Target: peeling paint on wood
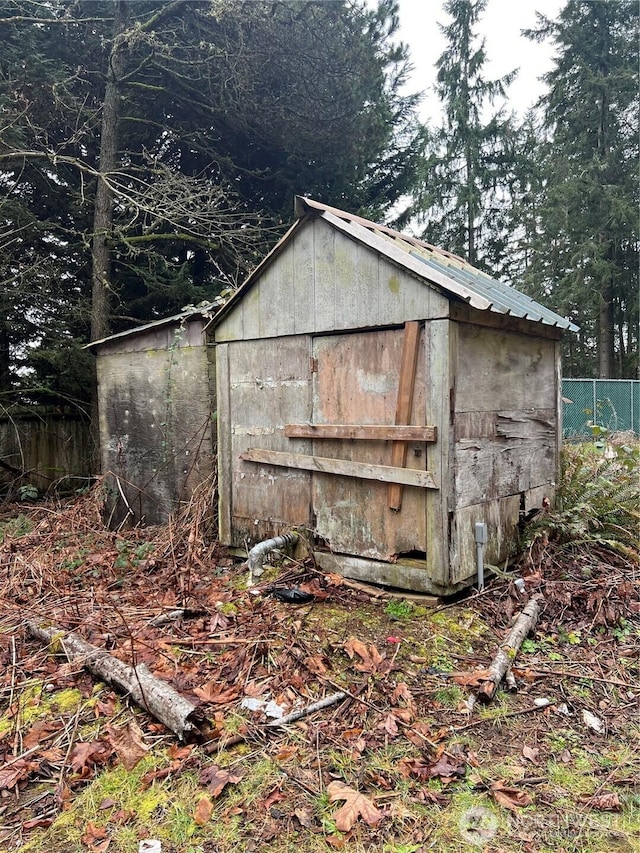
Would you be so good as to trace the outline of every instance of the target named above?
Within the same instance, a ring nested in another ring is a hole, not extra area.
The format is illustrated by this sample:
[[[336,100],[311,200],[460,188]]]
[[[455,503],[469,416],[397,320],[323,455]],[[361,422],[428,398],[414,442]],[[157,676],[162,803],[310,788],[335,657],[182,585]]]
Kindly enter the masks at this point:
[[[318,361],[318,373],[314,375],[313,424],[394,424],[404,333],[402,328],[323,337],[314,339],[314,355]],[[408,489],[401,512],[397,513],[387,507],[386,487],[374,482],[318,475],[313,478],[313,503],[318,534],[336,550],[347,551],[374,558],[391,559],[403,552],[426,552],[426,498],[423,490]],[[313,441],[313,454],[374,465],[390,465],[390,447],[383,441],[359,442],[322,440]],[[422,332],[416,377],[416,386],[410,424],[425,425],[425,390],[424,337]],[[406,468],[426,472],[425,446],[416,446],[409,454]],[[362,373],[365,369],[370,381],[362,383]]]

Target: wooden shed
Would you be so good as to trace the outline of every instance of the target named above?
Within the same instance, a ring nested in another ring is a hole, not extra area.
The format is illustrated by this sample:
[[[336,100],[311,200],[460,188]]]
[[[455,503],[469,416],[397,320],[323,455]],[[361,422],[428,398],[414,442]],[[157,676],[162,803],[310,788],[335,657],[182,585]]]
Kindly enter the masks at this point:
[[[297,198],[297,221],[213,320],[209,329],[216,345],[220,537],[223,544],[240,549],[296,528],[307,530],[320,566],[353,577],[408,589],[446,594],[473,583],[476,572],[475,523],[485,522],[489,530],[484,560],[493,565],[505,560],[515,548],[519,515],[553,497],[560,440],[560,337],[563,329],[576,330],[568,321],[446,251],[312,200]]]
[[[215,469],[215,366],[203,330],[223,302],[219,301],[188,309],[178,314],[96,341],[88,345],[96,351],[97,364],[99,425],[101,468],[111,492],[108,510],[112,524],[124,522],[153,524],[162,523],[190,497],[194,488]]]

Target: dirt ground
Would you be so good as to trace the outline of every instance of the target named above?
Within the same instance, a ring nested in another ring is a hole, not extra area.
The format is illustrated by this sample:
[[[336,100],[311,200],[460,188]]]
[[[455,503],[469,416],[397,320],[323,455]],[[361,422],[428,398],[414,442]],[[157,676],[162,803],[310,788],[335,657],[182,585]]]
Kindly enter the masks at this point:
[[[636,560],[600,546],[559,546],[539,537],[508,575],[490,578],[486,588],[432,608],[402,597],[373,595],[317,570],[311,562],[281,558],[248,590],[246,570],[207,539],[202,516],[191,516],[167,528],[110,532],[102,526],[96,491],[66,503],[0,507],[0,851],[138,851],[146,839],[159,839],[164,853],[228,853],[240,851],[463,851],[640,851],[640,567]],[[69,631],[131,666],[144,663],[159,680],[196,705],[199,730],[184,743],[151,715],[63,654]],[[513,663],[514,689],[503,685],[488,704],[472,701],[498,646],[531,596],[542,595],[542,611],[534,634],[526,639]],[[340,691],[343,698],[285,725],[268,724]],[[52,632],[54,641],[46,644],[29,634],[28,622]],[[303,591],[305,601],[281,601],[282,589]],[[522,593],[512,581],[520,576],[526,581]]]

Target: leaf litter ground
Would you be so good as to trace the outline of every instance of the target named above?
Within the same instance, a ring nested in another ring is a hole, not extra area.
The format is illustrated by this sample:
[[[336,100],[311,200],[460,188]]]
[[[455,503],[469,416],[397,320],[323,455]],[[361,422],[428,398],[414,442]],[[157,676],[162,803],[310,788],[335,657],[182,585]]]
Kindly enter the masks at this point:
[[[637,851],[640,823],[638,702],[640,695],[640,587],[637,562],[598,546],[563,549],[538,538],[516,570],[527,582],[522,594],[508,577],[492,579],[485,591],[430,610],[409,601],[377,599],[306,562],[284,561],[266,572],[257,595],[246,588],[247,573],[207,539],[201,516],[186,516],[167,528],[110,532],[103,528],[97,491],[66,504],[4,507],[0,520],[0,565],[3,577],[0,647],[0,851],[137,851],[140,840],[158,838],[165,853],[229,853],[233,851],[447,851],[481,849],[496,851]],[[203,742],[181,744],[160,723],[59,654],[26,635],[27,620],[73,632],[127,663],[140,663],[199,705],[208,722]],[[532,593],[543,593],[546,602],[535,636],[526,640],[513,668],[518,692],[501,691],[490,705],[470,707],[469,696],[513,619]],[[269,713],[289,713],[339,691],[348,695],[340,702],[283,727],[271,726]],[[273,585],[310,592],[314,600],[303,604],[284,603],[268,591]],[[185,610],[181,618],[163,618],[177,609]]]

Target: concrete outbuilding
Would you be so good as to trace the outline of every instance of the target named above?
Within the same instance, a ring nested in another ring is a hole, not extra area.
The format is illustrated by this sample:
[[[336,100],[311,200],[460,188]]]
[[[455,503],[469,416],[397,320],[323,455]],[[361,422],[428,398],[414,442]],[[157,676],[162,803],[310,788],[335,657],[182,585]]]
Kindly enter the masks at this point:
[[[147,324],[92,343],[97,359],[98,396],[101,469],[110,492],[110,522],[117,525],[122,522],[154,524],[163,523],[188,500],[196,487],[215,471],[215,369],[203,330],[222,302],[215,302],[188,309],[177,315]]]

